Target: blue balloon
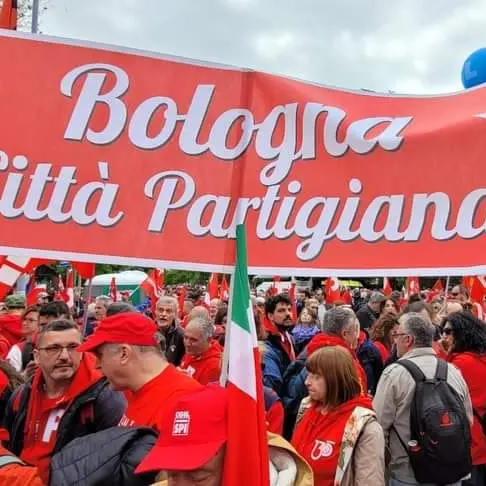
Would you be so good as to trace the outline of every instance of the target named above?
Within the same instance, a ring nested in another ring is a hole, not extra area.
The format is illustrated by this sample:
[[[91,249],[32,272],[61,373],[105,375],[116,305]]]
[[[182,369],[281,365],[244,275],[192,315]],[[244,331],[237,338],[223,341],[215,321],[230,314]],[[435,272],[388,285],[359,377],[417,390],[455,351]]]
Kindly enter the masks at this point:
[[[463,86],[468,89],[486,82],[486,48],[480,48],[472,53],[466,60],[463,66],[461,75]]]

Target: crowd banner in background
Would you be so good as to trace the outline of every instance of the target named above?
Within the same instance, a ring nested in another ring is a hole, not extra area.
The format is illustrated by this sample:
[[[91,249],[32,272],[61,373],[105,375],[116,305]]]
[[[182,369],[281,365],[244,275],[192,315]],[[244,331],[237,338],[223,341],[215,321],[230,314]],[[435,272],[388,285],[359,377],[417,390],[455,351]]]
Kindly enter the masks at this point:
[[[486,88],[441,96],[416,97],[346,91],[268,74],[130,50],[4,31],[0,35],[0,65],[5,66],[0,81],[0,254],[212,271],[226,271],[234,265],[236,226],[243,222],[247,228],[249,272],[272,275],[390,275],[469,275],[486,273]]]

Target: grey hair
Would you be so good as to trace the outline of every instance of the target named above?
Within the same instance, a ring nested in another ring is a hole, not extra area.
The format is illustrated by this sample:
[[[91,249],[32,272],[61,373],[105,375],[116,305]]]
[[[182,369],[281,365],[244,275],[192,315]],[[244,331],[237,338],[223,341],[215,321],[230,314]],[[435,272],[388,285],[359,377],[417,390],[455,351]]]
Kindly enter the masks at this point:
[[[209,340],[214,334],[214,327],[211,321],[207,319],[200,317],[195,317],[189,321],[186,327],[191,326],[196,326],[200,329],[202,334],[204,338]]]
[[[174,311],[176,312],[178,308],[178,301],[176,298],[168,296],[162,296],[157,302],[157,306],[160,305],[170,305],[172,306]]]
[[[103,295],[99,295],[101,296],[96,297],[95,301],[96,303],[100,303],[107,309],[109,305],[113,303],[112,299],[110,297]]]
[[[416,348],[431,347],[435,331],[434,327],[421,313],[411,312],[403,315],[400,319],[400,323],[402,323],[409,335],[414,337],[415,346]]]
[[[382,302],[385,298],[385,296],[381,293],[376,291],[372,293],[369,300],[370,303],[375,303]]]
[[[356,320],[356,315],[351,309],[341,306],[335,307],[326,312],[323,319],[322,331],[332,335],[341,336],[344,329],[352,322]]]

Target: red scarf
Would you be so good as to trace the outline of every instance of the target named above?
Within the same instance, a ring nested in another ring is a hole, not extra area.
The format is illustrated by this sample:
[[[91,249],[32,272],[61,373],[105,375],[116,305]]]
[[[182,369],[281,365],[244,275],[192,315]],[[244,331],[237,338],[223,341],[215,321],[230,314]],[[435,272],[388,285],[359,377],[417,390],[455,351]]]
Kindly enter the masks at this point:
[[[288,332],[286,331],[280,331],[276,325],[269,320],[267,316],[264,316],[263,323],[264,321],[264,327],[268,334],[276,336],[280,339],[280,343],[284,351],[288,357],[291,362],[295,361],[295,353],[293,345]]]
[[[333,486],[340,453],[342,440],[346,425],[355,408],[359,406],[373,410],[371,399],[360,395],[348,401],[329,411],[322,413],[320,409],[320,404],[314,404],[304,415],[300,422],[298,422],[292,439],[292,444],[300,455],[307,461],[313,470],[315,484],[319,486]]]
[[[314,352],[322,347],[333,346],[341,346],[347,349],[352,355],[360,381],[361,390],[363,394],[367,394],[368,387],[367,386],[367,376],[356,355],[355,351],[351,349],[347,343],[341,337],[320,333],[313,338],[307,347],[307,353],[308,357]]]
[[[96,358],[90,353],[84,353],[79,366],[70,385],[63,395],[57,400],[51,402],[53,408],[57,408],[64,404],[67,408],[74,399],[103,377],[102,373],[95,368]],[[32,389],[29,401],[27,416],[24,432],[25,434],[25,443],[33,442],[37,442],[38,424],[39,419],[42,415],[43,399],[45,395],[43,390],[44,380],[41,370],[37,369],[34,376],[32,384]]]

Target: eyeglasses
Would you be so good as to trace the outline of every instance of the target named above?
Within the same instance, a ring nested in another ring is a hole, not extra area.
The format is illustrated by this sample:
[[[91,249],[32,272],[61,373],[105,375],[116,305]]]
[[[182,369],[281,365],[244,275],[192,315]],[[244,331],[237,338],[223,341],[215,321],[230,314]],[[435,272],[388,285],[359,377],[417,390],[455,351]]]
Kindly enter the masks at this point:
[[[393,339],[394,338],[402,336],[409,336],[409,334],[405,333],[395,333],[397,334],[392,334]]]
[[[441,334],[446,335],[451,335],[453,331],[452,328],[446,328],[441,330]]]
[[[36,348],[41,351],[45,351],[48,356],[52,357],[60,355],[63,351],[64,350],[65,350],[70,354],[77,352],[77,350],[80,345],[81,344],[74,344],[74,343],[66,346],[54,345],[41,348]]]

